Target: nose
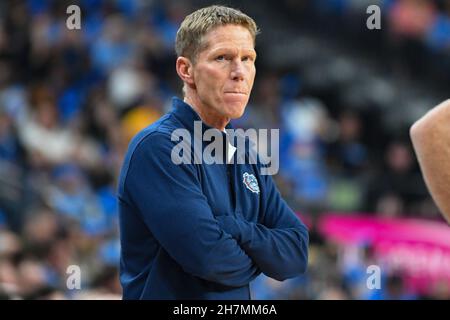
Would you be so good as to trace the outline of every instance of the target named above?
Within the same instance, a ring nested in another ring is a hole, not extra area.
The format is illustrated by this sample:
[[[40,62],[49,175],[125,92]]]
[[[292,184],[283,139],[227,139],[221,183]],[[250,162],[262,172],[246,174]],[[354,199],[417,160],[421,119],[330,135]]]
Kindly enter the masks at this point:
[[[243,80],[244,78],[244,68],[243,63],[239,60],[235,60],[233,64],[232,65],[231,76],[232,80],[239,81]]]

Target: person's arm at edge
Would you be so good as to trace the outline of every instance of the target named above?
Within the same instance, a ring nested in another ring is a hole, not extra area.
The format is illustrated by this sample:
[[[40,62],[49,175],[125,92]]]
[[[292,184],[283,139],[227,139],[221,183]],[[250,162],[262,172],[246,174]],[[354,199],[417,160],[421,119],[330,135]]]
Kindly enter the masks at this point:
[[[410,135],[417,158],[426,184],[434,200],[447,222],[450,223],[450,98],[429,111],[412,125],[410,129]]]

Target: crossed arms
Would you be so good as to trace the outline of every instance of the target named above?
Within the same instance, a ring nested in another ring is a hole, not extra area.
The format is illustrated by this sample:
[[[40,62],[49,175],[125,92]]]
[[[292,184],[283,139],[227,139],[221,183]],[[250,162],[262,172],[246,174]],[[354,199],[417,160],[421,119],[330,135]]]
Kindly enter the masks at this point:
[[[264,176],[266,189],[263,201],[263,221],[259,223],[248,222],[241,216],[215,216],[212,211],[201,189],[196,170],[195,165],[175,165],[170,159],[172,144],[169,136],[159,133],[152,133],[135,150],[126,179],[127,191],[140,212],[144,222],[157,240],[166,251],[186,272],[198,277],[225,285],[237,287],[246,285],[262,272],[278,280],[283,280],[303,273],[306,269],[308,257],[308,230],[284,202],[269,176]],[[164,201],[169,194],[171,201]]]

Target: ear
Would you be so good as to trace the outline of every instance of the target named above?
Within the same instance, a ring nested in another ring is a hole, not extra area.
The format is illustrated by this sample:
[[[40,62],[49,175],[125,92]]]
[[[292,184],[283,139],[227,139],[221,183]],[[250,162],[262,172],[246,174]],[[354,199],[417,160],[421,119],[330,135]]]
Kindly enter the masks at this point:
[[[193,64],[188,58],[181,56],[177,58],[176,63],[176,69],[177,73],[183,82],[187,83],[189,85],[193,85],[194,83],[194,79]]]

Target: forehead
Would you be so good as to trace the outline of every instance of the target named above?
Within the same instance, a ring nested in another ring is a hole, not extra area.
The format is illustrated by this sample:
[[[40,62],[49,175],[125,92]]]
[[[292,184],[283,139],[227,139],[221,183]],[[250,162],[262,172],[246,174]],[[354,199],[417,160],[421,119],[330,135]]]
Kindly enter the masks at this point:
[[[202,43],[202,51],[207,50],[213,50],[220,47],[237,47],[241,49],[247,49],[254,50],[254,40],[249,30],[243,26],[237,25],[227,24],[229,25],[220,26],[216,27],[203,36]]]

